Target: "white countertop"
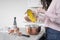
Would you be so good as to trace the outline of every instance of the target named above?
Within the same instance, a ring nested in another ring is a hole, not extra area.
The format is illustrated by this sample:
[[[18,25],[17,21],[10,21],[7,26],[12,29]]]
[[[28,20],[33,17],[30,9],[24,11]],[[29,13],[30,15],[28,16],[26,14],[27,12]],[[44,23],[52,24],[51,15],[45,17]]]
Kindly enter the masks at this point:
[[[41,27],[41,32],[37,35],[30,35],[30,37],[19,36],[15,35],[10,35],[6,32],[0,32],[0,40],[38,40],[45,32],[45,28],[43,27]],[[20,30],[23,34],[27,34],[25,30],[27,29],[24,28],[20,28]]]

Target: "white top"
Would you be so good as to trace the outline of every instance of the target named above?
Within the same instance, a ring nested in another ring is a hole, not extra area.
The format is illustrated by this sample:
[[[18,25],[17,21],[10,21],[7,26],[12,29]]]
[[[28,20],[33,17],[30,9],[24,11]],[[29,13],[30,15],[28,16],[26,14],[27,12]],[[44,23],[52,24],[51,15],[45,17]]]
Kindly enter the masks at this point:
[[[60,24],[54,23],[58,21],[59,23],[60,21],[60,0],[52,0],[52,2],[48,9],[46,13],[45,13],[47,17],[46,18],[45,22],[46,26],[56,30],[60,31]]]

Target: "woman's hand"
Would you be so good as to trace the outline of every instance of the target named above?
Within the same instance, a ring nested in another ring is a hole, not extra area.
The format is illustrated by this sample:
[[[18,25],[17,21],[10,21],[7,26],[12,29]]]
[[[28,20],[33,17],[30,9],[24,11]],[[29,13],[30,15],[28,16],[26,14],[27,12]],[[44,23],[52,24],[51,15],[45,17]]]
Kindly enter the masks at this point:
[[[25,16],[24,19],[28,22],[32,22],[29,18],[27,14],[25,12]],[[33,13],[33,14],[37,19],[38,15],[37,17],[36,13]]]
[[[27,17],[29,16],[25,16],[24,18],[27,22],[31,22],[31,20]]]

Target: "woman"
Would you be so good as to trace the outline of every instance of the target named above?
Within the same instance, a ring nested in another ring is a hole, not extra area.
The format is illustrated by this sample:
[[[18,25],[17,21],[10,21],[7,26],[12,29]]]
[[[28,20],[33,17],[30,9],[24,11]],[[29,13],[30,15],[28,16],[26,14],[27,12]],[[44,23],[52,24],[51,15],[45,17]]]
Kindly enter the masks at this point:
[[[45,13],[46,16],[45,23],[47,27],[46,30],[47,37],[46,40],[60,40],[60,0],[52,0],[52,1],[49,7]]]
[[[44,11],[46,16],[45,20],[46,28],[47,26],[46,31],[47,36],[46,40],[60,40],[60,0],[52,0],[52,1],[46,12]],[[43,2],[47,4],[44,4],[45,6],[48,5],[47,2],[47,0]],[[40,12],[42,11],[43,12],[41,9]]]

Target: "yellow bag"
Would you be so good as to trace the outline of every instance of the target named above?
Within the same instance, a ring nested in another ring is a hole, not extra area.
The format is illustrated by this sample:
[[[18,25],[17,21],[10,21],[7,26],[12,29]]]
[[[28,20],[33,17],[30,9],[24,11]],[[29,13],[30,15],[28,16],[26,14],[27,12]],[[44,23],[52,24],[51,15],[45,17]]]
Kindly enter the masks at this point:
[[[32,22],[36,22],[37,20],[36,16],[34,15],[31,9],[28,9],[27,12],[28,17]]]

